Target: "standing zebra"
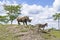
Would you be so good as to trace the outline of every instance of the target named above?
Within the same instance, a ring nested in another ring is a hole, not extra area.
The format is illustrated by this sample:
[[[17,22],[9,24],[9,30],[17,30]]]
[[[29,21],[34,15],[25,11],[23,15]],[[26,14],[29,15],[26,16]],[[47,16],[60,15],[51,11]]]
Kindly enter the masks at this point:
[[[37,28],[38,26],[38,31],[41,30],[42,27],[44,31],[45,26],[49,26],[48,25],[47,23],[43,24],[36,24]]]

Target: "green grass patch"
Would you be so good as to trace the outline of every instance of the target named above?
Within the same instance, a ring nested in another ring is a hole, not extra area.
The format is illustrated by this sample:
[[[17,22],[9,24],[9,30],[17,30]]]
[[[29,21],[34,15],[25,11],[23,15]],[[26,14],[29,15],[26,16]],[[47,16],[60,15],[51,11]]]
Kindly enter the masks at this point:
[[[48,35],[51,35],[49,34],[42,34],[42,37],[46,39],[50,39],[52,37]]]
[[[53,29],[50,33],[54,35],[58,38],[60,38],[60,31],[55,30],[54,32]]]
[[[27,32],[29,30],[27,29],[21,29],[20,32]]]
[[[14,38],[14,34],[11,32],[10,33],[8,29],[5,29],[10,26],[12,25],[1,25],[0,23],[0,40],[18,40],[18,38]],[[15,25],[14,24],[14,26],[15,26]]]

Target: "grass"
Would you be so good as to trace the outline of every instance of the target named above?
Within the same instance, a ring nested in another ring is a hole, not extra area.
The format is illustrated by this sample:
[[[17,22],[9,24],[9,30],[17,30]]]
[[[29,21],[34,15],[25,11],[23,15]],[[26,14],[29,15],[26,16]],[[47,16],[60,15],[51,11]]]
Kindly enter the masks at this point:
[[[13,40],[14,38],[14,40],[18,40],[18,38],[15,39],[13,34],[12,32],[7,32],[10,30],[5,29],[10,25],[0,25],[0,40]]]
[[[27,26],[27,28],[25,27],[21,29],[20,28],[24,26],[18,26],[19,25],[13,24],[12,26],[11,24],[2,25],[2,24],[0,24],[0,40],[20,40],[20,38],[17,37],[14,37],[15,35],[13,34],[13,32],[9,32],[9,30],[11,30],[11,29],[7,29],[8,27],[12,27],[12,28],[15,27],[16,29],[19,29],[19,32],[27,32],[31,28]],[[12,30],[14,30],[13,28]],[[16,27],[15,26],[16,26]]]
[[[13,32],[9,32],[9,29],[8,31],[7,27],[12,26],[12,27],[16,26],[17,29],[21,27],[20,26],[18,27],[17,28],[18,25],[13,24],[15,25],[11,25],[7,24],[9,25],[4,25],[0,24],[0,40],[20,40],[20,38],[16,37],[15,39],[14,36]],[[52,30],[50,33],[50,34],[45,34],[43,33],[42,37],[46,39],[50,39],[51,40],[51,36],[48,35],[52,34],[53,35],[57,37],[55,38],[60,38],[60,31],[56,30]],[[22,29],[19,29],[21,33],[22,32],[26,32],[30,29],[33,30],[34,28],[35,27],[28,26]],[[52,40],[53,40],[53,39],[52,38]]]
[[[29,30],[27,29],[21,29],[20,33],[21,32],[27,32]]]
[[[60,31],[54,30],[56,31],[51,31],[51,34],[55,35],[57,38],[60,38]]]
[[[56,40],[60,39],[60,31],[56,30],[52,30],[52,31],[48,33],[50,34],[44,34],[43,32],[42,37],[45,38],[47,40]]]
[[[51,37],[50,38],[49,34],[42,34],[42,37],[46,39],[50,39]]]

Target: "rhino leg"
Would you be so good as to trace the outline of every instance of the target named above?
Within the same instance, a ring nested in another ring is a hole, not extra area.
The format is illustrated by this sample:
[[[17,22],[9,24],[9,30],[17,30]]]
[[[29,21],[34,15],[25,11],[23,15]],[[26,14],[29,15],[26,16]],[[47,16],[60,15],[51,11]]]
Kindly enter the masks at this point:
[[[25,22],[26,24],[27,26],[27,22]]]
[[[19,20],[18,23],[20,26]]]
[[[24,21],[23,24],[24,26]]]

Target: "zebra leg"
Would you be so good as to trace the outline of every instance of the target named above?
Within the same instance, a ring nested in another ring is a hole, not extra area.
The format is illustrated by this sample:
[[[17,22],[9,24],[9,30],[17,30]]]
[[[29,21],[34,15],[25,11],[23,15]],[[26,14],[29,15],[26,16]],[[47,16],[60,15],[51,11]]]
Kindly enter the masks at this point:
[[[40,28],[39,26],[37,32],[39,33]]]
[[[44,31],[44,28],[43,29]]]

